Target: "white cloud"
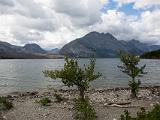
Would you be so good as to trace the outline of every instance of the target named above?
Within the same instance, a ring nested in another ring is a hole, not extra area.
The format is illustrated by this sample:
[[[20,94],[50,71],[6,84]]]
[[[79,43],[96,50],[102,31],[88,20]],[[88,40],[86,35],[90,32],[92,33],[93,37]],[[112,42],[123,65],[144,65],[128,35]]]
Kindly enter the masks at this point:
[[[94,31],[105,32],[109,32],[116,36],[118,39],[122,39],[129,40],[133,38],[141,40],[145,42],[152,42],[152,41],[160,43],[160,17],[159,19],[160,13],[160,9],[155,9],[152,11],[146,10],[139,16],[129,16],[122,12],[115,10],[109,10],[105,13],[101,12],[101,8],[109,1],[107,0],[78,0],[80,1],[72,0],[12,0],[8,0],[4,1],[0,0],[0,40],[6,41],[14,44],[21,45],[33,42],[38,44],[45,48],[60,47],[74,39],[81,37],[89,32]],[[132,2],[137,9],[139,9],[140,3],[144,0],[115,0],[121,5],[126,4]],[[143,5],[141,5],[141,9],[146,7],[151,6],[157,2],[155,0],[149,1],[151,0],[146,0],[146,3]],[[13,4],[11,6],[7,1],[12,1]]]
[[[160,0],[115,0],[113,1],[117,2],[120,7],[124,4],[134,3],[132,4],[134,4],[134,8],[137,9],[145,9],[153,7],[160,7]]]
[[[0,5],[9,6],[14,6],[14,2],[11,0],[0,0]]]
[[[103,22],[94,26],[94,29],[100,32],[108,32],[113,34],[114,35],[119,39],[126,40],[137,39],[142,41],[143,42],[159,43],[160,41],[160,10],[156,10],[152,12],[148,11],[143,12],[140,17],[132,16],[128,16],[122,12],[119,12],[115,10],[109,10],[108,12],[102,15],[102,20]]]
[[[95,23],[100,21],[101,14],[100,10],[102,6],[102,2],[99,0],[78,0],[80,1],[72,0],[54,0],[53,3],[53,9],[57,12],[63,14],[64,14],[70,17],[71,22],[76,26],[86,26],[91,25]]]
[[[140,39],[143,39],[144,41],[147,40],[160,41],[160,17],[159,18],[160,14],[160,10],[156,10],[152,12],[148,11],[146,11],[141,14],[141,19],[139,20],[138,21],[133,27],[136,27],[134,28],[135,30],[137,26],[138,29],[140,33],[141,31],[142,36],[141,34]]]
[[[59,46],[57,47],[64,45],[66,42],[81,36],[87,33],[87,28],[92,25],[96,23],[101,21],[101,12],[100,10],[104,2],[105,1],[93,0],[79,0],[78,2],[74,0],[46,0],[44,3],[44,0],[14,0],[15,6],[8,10],[7,13],[4,10],[3,16],[0,8],[1,17],[0,15],[1,22],[2,20],[1,25],[4,21],[6,23],[3,27],[3,33],[6,32],[11,34],[6,39],[9,43],[11,39],[17,40],[17,42],[15,43],[24,44],[28,42],[34,42],[39,43],[44,47]],[[0,39],[4,38],[4,34],[0,34]],[[3,6],[5,10],[6,7]],[[0,4],[4,4],[3,2]]]
[[[135,37],[134,32],[134,30],[131,25],[132,25],[133,22],[137,20],[137,18],[133,16],[128,16],[123,13],[124,12],[119,12],[115,10],[108,10],[106,14],[105,12],[102,16],[102,20],[103,22],[99,24],[98,24],[94,27],[96,31],[96,29],[100,32],[108,32],[112,34],[118,38],[119,39],[123,39],[128,40]]]
[[[138,9],[141,8],[145,8],[143,9],[149,8],[153,6],[160,6],[160,0],[138,0],[140,1],[136,1],[134,7]]]

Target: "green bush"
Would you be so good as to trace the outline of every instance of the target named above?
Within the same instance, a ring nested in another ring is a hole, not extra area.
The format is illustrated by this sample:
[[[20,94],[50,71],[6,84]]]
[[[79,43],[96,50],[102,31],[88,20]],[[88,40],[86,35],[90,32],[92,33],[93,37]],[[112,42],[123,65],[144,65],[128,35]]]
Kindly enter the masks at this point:
[[[132,98],[136,98],[137,96],[138,91],[139,89],[140,84],[141,86],[141,81],[139,79],[137,80],[138,77],[142,77],[143,74],[145,74],[144,70],[146,66],[147,65],[143,65],[142,67],[139,66],[140,58],[137,56],[133,54],[125,53],[120,53],[120,59],[123,64],[120,66],[117,67],[121,69],[120,70],[126,74],[130,77],[131,77],[131,80],[129,82],[129,86],[131,90],[131,96]]]
[[[89,83],[94,80],[100,77],[102,75],[99,73],[95,73],[95,66],[96,60],[97,59],[93,58],[90,60],[90,64],[88,66],[84,65],[84,67],[81,67],[78,63],[78,59],[71,58],[65,57],[65,63],[63,68],[59,70],[47,70],[43,71],[45,77],[49,77],[53,79],[55,79],[60,78],[63,83],[68,87],[78,86],[77,87],[79,92],[79,96],[83,99],[85,99],[85,92],[89,87]]]
[[[51,104],[51,100],[48,98],[44,98],[38,101],[38,103],[39,103],[43,106],[48,106],[49,104],[50,102]]]
[[[5,97],[0,97],[0,110],[8,110],[12,108],[13,108],[13,106],[12,102],[8,101]]]
[[[141,86],[141,81],[140,80],[136,81],[134,80],[129,81],[129,84],[128,84],[131,90],[131,94],[132,92],[131,96],[132,98],[136,98],[139,90],[140,84]]]
[[[56,102],[60,103],[61,102],[65,99],[63,98],[62,98],[60,94],[54,93],[54,97],[56,98]]]
[[[101,77],[101,75],[98,71],[98,73],[95,73],[95,67],[96,59],[91,57],[89,65],[84,65],[84,67],[81,67],[78,62],[78,59],[71,58],[65,57],[65,61],[64,66],[62,69],[58,70],[47,70],[43,71],[45,77],[49,77],[53,79],[57,79],[57,78],[61,79],[61,80],[67,87],[71,87],[76,86],[79,92],[79,99],[75,100],[75,106],[74,104],[75,112],[75,118],[79,120],[94,120],[96,117],[96,113],[93,107],[90,105],[89,100],[90,99],[86,98],[85,93],[89,87],[89,83],[94,80],[100,77]],[[60,101],[62,100],[60,96],[55,94],[54,96],[55,96],[58,101]]]
[[[135,117],[131,117],[130,113],[129,112],[125,110],[124,112],[125,113],[121,115],[120,120],[160,120],[160,105],[155,105],[155,108],[154,106],[153,110],[147,112],[144,108],[141,108],[140,112],[137,112],[137,116]]]
[[[82,98],[75,99],[75,101],[74,108],[75,112],[74,116],[76,120],[95,120],[97,118],[96,113],[94,109],[90,104],[89,99],[86,97],[84,101]]]

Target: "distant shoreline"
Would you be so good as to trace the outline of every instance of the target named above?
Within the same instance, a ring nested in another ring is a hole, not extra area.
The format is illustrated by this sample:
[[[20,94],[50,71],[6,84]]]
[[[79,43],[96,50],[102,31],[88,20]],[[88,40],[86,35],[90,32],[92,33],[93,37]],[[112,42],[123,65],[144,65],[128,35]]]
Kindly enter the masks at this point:
[[[0,58],[1,59],[34,59],[32,60],[37,59],[64,59],[64,57],[59,57],[61,58]],[[102,58],[98,57],[95,59],[118,59],[120,58],[116,57],[110,58],[112,57],[106,58]],[[78,59],[90,59],[92,57],[78,57]],[[71,58],[73,58],[72,56]],[[75,56],[75,58],[76,58],[76,57]]]

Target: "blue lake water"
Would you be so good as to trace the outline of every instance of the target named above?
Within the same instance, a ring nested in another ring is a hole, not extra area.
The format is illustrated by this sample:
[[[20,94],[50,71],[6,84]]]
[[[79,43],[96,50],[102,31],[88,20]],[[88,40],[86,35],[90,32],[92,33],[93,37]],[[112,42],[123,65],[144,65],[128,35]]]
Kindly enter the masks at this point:
[[[49,85],[51,85],[56,88],[63,88],[63,85],[60,80],[53,80],[49,78],[45,78],[43,75],[42,71],[48,69],[58,69],[62,67],[63,67],[64,61],[63,59],[12,59],[10,60],[0,60],[0,94],[18,91],[25,91],[32,90],[40,88],[45,88]],[[121,64],[121,63],[119,59],[97,59],[96,64],[96,71],[99,71],[104,76],[97,80],[96,80],[91,83],[91,87],[102,88],[120,87],[127,86],[129,78],[129,77],[120,71],[116,66]],[[143,76],[145,77],[140,78],[142,82],[142,84],[160,84],[160,60],[142,60],[140,64],[146,64],[147,66],[145,70],[145,71],[149,73]],[[79,61],[81,65],[86,64],[90,61],[87,59],[80,59],[80,61]]]

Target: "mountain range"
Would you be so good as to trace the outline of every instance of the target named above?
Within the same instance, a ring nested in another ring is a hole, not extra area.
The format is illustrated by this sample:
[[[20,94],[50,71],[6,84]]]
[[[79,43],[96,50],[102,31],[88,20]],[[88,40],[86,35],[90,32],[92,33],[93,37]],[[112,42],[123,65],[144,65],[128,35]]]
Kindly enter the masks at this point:
[[[35,44],[27,44],[23,46],[16,46],[9,43],[0,41],[0,59],[43,59],[54,58],[58,58],[61,56],[50,53],[47,51],[41,48],[39,45]]]
[[[62,55],[67,55],[71,57],[77,57],[86,58],[90,57],[94,55],[99,58],[106,58],[117,57],[117,54],[119,51],[130,52],[140,55],[144,54],[144,53],[160,49],[160,45],[150,45],[133,39],[128,41],[120,40],[119,40],[109,33],[108,33],[91,32],[86,35],[82,37],[72,41],[65,45],[60,49],[56,48],[51,50],[45,50],[38,45],[36,44],[27,44],[23,46],[19,46],[13,45],[9,43],[0,41],[0,59],[40,59],[57,58],[61,58],[64,56]]]
[[[88,33],[88,34],[81,38],[76,39],[65,45],[64,45],[60,51],[60,54],[65,55],[67,55],[73,57],[77,57],[86,58],[90,57],[94,55],[97,57],[102,58],[108,58],[117,57],[117,53],[120,51],[129,52],[131,52],[137,55],[141,55],[145,53],[146,52],[160,49],[160,45],[150,45],[133,39],[128,41],[120,40],[119,40],[109,33],[103,33],[93,32]]]

